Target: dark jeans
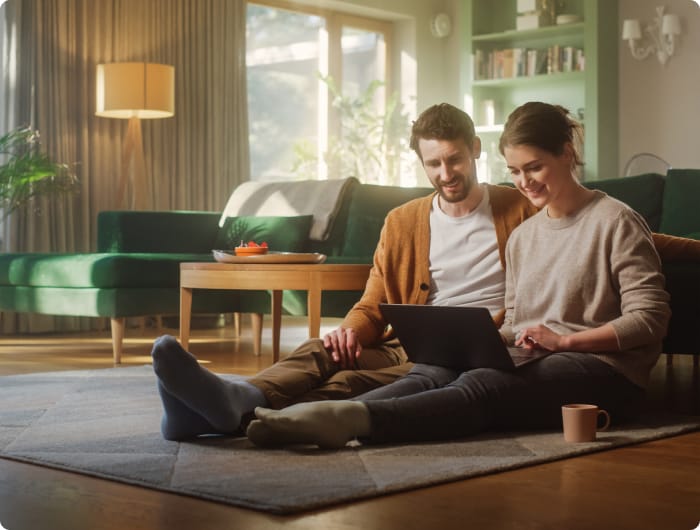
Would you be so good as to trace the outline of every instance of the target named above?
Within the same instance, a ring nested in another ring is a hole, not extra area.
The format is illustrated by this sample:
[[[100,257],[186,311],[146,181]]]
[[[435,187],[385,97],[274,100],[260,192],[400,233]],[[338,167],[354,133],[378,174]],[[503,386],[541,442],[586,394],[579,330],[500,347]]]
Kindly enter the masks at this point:
[[[367,441],[374,443],[439,440],[459,438],[486,431],[497,431],[561,428],[561,405],[569,403],[592,403],[608,411],[613,422],[625,421],[641,407],[644,391],[621,375],[613,368],[590,354],[565,352],[554,354],[510,372],[491,369],[477,369],[462,373],[436,366],[416,365],[408,375],[387,386],[371,391],[356,398],[366,404],[371,414],[372,433]]]

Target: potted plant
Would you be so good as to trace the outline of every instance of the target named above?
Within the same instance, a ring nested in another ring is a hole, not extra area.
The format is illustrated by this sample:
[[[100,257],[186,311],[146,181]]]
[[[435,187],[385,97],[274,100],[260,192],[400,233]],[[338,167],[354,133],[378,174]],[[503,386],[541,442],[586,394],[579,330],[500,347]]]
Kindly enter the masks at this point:
[[[28,127],[20,127],[0,136],[0,207],[1,213],[0,218],[4,219],[19,208],[26,206],[33,198],[50,194],[75,191],[77,187],[77,178],[67,165],[55,162],[47,155],[40,151],[39,136],[38,132]]]
[[[323,155],[330,177],[335,178],[355,176],[364,182],[396,185],[400,183],[402,173],[415,172],[414,160],[408,147],[411,122],[407,114],[401,111],[397,92],[393,94],[388,99],[384,113],[379,115],[375,109],[375,93],[385,84],[378,80],[372,81],[363,92],[355,96],[343,96],[331,76],[318,76],[326,84],[332,97],[332,106],[337,110],[340,120],[340,135],[330,135],[327,151]],[[308,143],[302,141],[294,145],[295,160],[292,172],[300,178],[307,178],[315,171],[319,158]]]

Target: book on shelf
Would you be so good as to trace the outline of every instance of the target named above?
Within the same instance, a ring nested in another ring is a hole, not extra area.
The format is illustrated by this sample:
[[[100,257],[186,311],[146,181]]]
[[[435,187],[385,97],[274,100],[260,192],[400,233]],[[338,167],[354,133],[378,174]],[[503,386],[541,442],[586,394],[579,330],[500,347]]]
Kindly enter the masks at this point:
[[[547,48],[512,48],[487,51],[480,49],[474,51],[474,80],[480,80],[505,79],[566,72],[584,71],[585,67],[585,55],[582,49],[569,46],[554,45]]]

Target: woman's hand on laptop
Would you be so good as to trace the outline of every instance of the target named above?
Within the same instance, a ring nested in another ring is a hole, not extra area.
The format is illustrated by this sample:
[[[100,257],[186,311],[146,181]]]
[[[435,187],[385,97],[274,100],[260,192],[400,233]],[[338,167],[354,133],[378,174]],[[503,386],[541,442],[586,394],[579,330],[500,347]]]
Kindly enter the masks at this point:
[[[560,351],[560,345],[562,336],[554,332],[543,324],[523,329],[519,332],[517,340],[515,342],[515,346],[524,348],[528,350],[546,350],[554,352]]]
[[[323,338],[323,343],[325,348],[330,352],[332,359],[344,369],[348,369],[353,367],[355,363],[355,359],[361,354],[362,348],[353,329],[340,327],[335,330],[327,334]]]

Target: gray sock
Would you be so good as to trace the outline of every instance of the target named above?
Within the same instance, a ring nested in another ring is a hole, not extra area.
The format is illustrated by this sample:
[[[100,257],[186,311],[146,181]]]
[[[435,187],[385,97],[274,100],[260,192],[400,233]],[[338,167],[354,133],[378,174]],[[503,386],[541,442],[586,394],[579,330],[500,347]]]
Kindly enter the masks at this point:
[[[163,406],[164,411],[161,422],[161,433],[166,440],[178,441],[193,438],[199,435],[206,434],[218,434],[216,429],[203,417],[191,409],[165,390],[159,379],[157,385]]]
[[[201,416],[220,433],[233,433],[239,428],[242,416],[252,411],[258,406],[265,406],[267,401],[262,391],[253,385],[244,381],[227,381],[199,365],[195,357],[183,349],[174,337],[165,335],[156,340],[152,351],[153,367],[164,389],[188,408]]]
[[[300,403],[277,411],[258,407],[255,411],[257,419],[249,424],[246,434],[253,443],[262,447],[269,447],[300,444],[314,444],[325,449],[340,449],[349,441],[358,436],[367,436],[371,434],[371,420],[368,408],[364,403],[357,401],[320,401],[322,402]]]

